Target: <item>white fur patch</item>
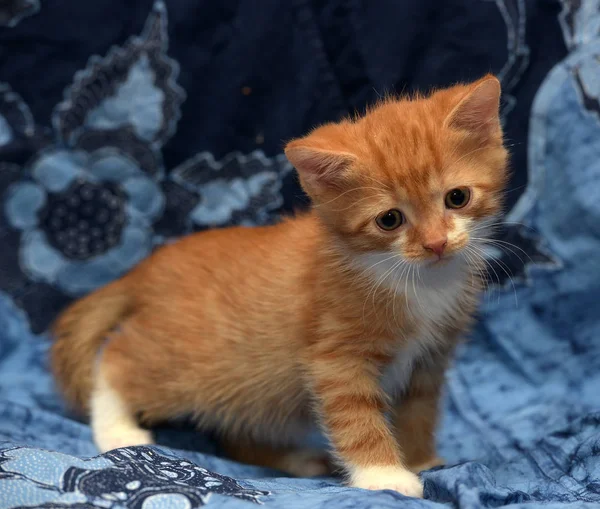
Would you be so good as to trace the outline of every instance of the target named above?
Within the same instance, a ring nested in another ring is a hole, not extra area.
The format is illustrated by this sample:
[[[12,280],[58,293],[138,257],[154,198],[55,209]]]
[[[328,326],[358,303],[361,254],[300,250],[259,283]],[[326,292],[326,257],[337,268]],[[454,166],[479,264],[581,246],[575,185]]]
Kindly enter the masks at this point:
[[[350,474],[350,485],[353,487],[371,490],[381,490],[388,489],[393,490],[410,497],[423,498],[423,487],[421,482],[417,476],[406,468],[399,466],[369,466],[371,467],[354,468]]]
[[[134,417],[127,407],[121,396],[110,386],[100,370],[97,370],[94,389],[91,398],[91,424],[95,443],[101,452],[106,452],[117,448],[140,445],[148,445],[154,443],[151,433],[139,426]]]
[[[393,290],[396,294],[405,296],[407,301],[407,315],[413,322],[417,329],[415,335],[397,354],[394,360],[385,371],[382,378],[382,387],[391,396],[399,395],[405,390],[417,360],[435,348],[440,340],[438,335],[439,327],[444,325],[457,311],[458,297],[469,283],[467,267],[463,258],[459,256],[454,257],[437,266],[415,265],[410,266],[405,262],[397,267],[399,258],[391,258],[389,253],[368,254],[357,259],[358,266],[372,276],[374,285]]]
[[[448,265],[437,268],[428,268],[422,269],[422,276],[419,282],[410,286],[406,294],[409,302],[409,310],[416,323],[420,326],[420,335],[431,336],[439,326],[445,325],[452,316],[458,311],[457,306],[460,301],[460,297],[469,282],[465,265],[458,259],[449,260]]]
[[[425,349],[420,345],[418,341],[411,341],[400,351],[396,355],[395,359],[388,365],[383,374],[381,381],[381,387],[391,398],[399,397],[407,388],[414,365],[420,356],[423,355]]]

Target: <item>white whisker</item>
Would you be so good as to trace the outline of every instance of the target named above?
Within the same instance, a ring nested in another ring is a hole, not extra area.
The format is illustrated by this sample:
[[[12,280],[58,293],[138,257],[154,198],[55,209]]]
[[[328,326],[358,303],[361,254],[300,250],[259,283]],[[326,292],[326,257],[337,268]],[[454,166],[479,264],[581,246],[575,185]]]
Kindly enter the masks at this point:
[[[472,237],[471,236],[472,240],[480,241],[487,244],[494,245],[500,249],[504,247],[512,252],[522,263],[523,260],[512,248],[518,249],[520,251],[529,258],[529,261],[533,261],[528,253],[518,246],[508,242],[496,239],[490,239],[484,238]]]
[[[395,255],[390,258],[401,258],[396,262],[389,268],[385,271],[383,275],[379,277],[375,284],[373,284],[371,288],[367,294],[363,306],[363,321],[364,319],[365,311],[365,307],[370,295],[374,312],[376,312],[375,301],[376,294],[378,289],[389,276],[406,261],[399,256],[401,255]]]
[[[516,291],[516,287],[512,278],[510,272],[508,268],[504,263],[499,260],[494,260],[497,262],[508,278],[512,286],[515,298],[515,303],[518,308],[518,296]],[[500,278],[497,273],[492,264],[485,256],[485,254],[480,248],[475,245],[472,245],[469,247],[479,253],[483,261],[491,268],[495,275],[498,283],[500,283]]]
[[[358,191],[363,190],[373,190],[377,191],[383,195],[383,191],[380,189],[373,187],[364,186],[360,186],[346,191],[340,194],[331,200],[330,201],[318,204],[313,204],[313,208],[323,207],[321,206],[327,205],[339,199],[349,193]]]

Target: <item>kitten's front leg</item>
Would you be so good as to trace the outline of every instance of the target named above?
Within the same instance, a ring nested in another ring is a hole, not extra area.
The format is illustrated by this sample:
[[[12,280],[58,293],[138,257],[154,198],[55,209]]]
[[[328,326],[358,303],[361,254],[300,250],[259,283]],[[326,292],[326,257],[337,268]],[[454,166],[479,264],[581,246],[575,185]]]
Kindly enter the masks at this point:
[[[319,407],[321,420],[329,435],[335,454],[349,476],[349,484],[354,487],[376,490],[391,489],[408,496],[423,497],[423,488],[419,478],[404,465],[400,449],[385,419],[386,399],[379,385],[379,373],[374,363],[358,354],[354,355],[344,354],[329,351],[329,353],[317,355],[311,359],[311,370],[314,394]]]
[[[443,464],[436,454],[435,433],[438,420],[440,398],[444,377],[443,367],[434,366],[427,369],[418,365],[413,373],[405,395],[395,407],[393,413],[395,430],[397,439],[402,448],[406,465],[415,473]]]
[[[416,473],[444,463],[436,454],[435,434],[440,410],[440,402],[445,376],[446,369],[453,351],[453,342],[447,340],[445,348],[439,348],[435,353],[430,355],[415,366],[412,373],[404,396],[394,408],[393,419],[397,439],[402,449],[407,466]]]

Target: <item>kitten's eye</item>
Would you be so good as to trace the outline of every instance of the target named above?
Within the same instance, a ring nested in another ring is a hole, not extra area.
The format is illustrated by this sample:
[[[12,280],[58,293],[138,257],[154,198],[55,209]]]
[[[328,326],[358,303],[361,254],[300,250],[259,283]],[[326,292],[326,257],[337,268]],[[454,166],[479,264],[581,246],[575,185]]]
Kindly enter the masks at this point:
[[[445,204],[447,208],[456,209],[462,208],[467,205],[470,199],[470,192],[468,188],[455,188],[447,193],[445,200]]]
[[[376,222],[378,226],[382,229],[386,231],[390,231],[395,229],[402,225],[404,221],[404,217],[400,211],[396,209],[392,209],[381,214],[376,218]]]

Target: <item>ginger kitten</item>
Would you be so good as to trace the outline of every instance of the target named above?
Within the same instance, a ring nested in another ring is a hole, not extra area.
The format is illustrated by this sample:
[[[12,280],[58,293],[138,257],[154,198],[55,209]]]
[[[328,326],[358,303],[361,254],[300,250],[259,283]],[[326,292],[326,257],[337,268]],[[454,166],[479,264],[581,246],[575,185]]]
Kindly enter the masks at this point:
[[[201,428],[218,431],[234,458],[306,475],[325,474],[326,463],[315,453],[297,448],[298,440],[317,422],[330,439],[333,457],[346,474],[350,486],[372,489],[392,489],[409,496],[422,497],[422,485],[415,473],[436,463],[434,433],[444,371],[460,336],[470,324],[480,290],[481,237],[499,211],[507,174],[507,161],[498,114],[500,87],[498,80],[489,75],[474,83],[437,91],[428,97],[384,101],[361,118],[320,127],[287,145],[286,151],[313,203],[312,211],[274,226],[216,230],[195,234],[163,247],[127,275],[71,305],[56,321],[52,360],[54,374],[69,403],[90,415],[95,440],[100,450],[153,443],[152,434],[141,426],[191,414]]]

